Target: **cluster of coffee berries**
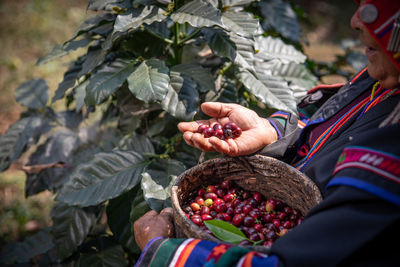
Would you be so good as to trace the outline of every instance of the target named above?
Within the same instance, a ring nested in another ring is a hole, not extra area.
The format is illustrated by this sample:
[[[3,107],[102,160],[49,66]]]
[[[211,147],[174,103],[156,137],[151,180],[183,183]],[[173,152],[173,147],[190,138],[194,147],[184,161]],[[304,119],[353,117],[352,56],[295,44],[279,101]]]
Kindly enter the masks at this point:
[[[209,125],[205,124],[201,124],[198,128],[197,132],[202,134],[207,138],[214,136],[218,137],[220,139],[226,139],[239,137],[242,133],[242,129],[235,124],[236,123],[230,122],[222,126],[221,124],[217,123],[215,123],[212,127]]]
[[[279,200],[272,198],[265,198],[258,192],[251,192],[238,187],[233,184],[229,181],[225,180],[219,184],[201,187],[192,195],[183,209],[187,217],[206,232],[212,235],[211,231],[205,226],[204,221],[215,219],[225,221],[232,224],[237,227],[245,234],[247,238],[254,242],[260,243],[265,246],[270,247],[275,240],[289,231],[302,222],[303,218],[299,211],[290,207],[285,203]],[[243,240],[239,245],[250,245],[254,243],[247,240]]]

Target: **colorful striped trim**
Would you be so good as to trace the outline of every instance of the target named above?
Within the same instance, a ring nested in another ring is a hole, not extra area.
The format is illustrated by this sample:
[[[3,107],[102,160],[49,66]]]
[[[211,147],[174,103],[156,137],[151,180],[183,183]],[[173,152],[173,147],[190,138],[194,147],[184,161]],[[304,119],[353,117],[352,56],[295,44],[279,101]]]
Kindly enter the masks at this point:
[[[135,266],[139,266],[140,265],[142,261],[144,256],[148,250],[151,245],[156,241],[164,238],[160,236],[161,237],[156,237],[149,241],[146,245],[144,249],[143,249],[139,259],[138,260],[135,265]]]
[[[352,83],[358,79],[366,70],[367,72],[368,67],[366,67],[358,73],[350,82],[351,83]]]
[[[336,186],[344,185],[349,186],[360,189],[379,197],[398,206],[400,206],[400,196],[397,195],[382,188],[364,181],[350,177],[338,177],[334,178],[327,184],[326,189]]]
[[[386,97],[391,94],[395,95],[399,93],[399,91],[393,91],[396,89],[388,90],[380,86],[376,92],[375,96],[371,101],[369,96],[367,97],[358,104],[354,106],[341,117],[330,127],[322,133],[314,143],[308,153],[306,157],[305,157],[300,161],[294,165],[298,170],[302,171],[313,157],[332,135],[333,135],[349,120],[357,113],[362,109],[363,109],[361,113],[358,118],[363,114],[375,106]]]
[[[354,146],[345,148],[339,158],[333,173],[334,175],[338,172],[344,169],[349,168],[358,168],[372,172],[386,179],[396,183],[400,185],[400,158],[394,155],[385,152],[357,146]]]
[[[276,112],[269,116],[271,117],[269,118],[278,117],[282,118],[287,119],[289,115],[290,114],[285,112],[279,111]]]
[[[183,267],[197,243],[201,242],[200,241],[199,239],[195,239],[191,238],[186,240],[177,248],[177,249],[174,256],[171,261],[169,265],[171,267]]]
[[[302,122],[304,121],[298,120],[298,127],[302,129],[303,128],[306,126],[306,123]]]
[[[278,139],[281,139],[283,135],[282,134],[277,126],[273,120],[269,119],[267,119],[272,126],[273,126],[276,131],[278,135]]]
[[[279,260],[277,256],[273,255],[267,255],[259,253],[255,251],[251,251],[242,257],[236,266],[239,267],[251,267],[255,266],[272,267],[276,267],[278,266],[278,262]]]

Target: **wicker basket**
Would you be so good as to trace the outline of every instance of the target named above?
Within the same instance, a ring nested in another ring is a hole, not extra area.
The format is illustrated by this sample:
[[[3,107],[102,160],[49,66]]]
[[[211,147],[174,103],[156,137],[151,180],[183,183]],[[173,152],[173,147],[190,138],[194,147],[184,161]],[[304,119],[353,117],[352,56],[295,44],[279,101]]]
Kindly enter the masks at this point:
[[[320,202],[322,198],[319,190],[315,184],[306,176],[291,166],[283,162],[270,157],[258,155],[243,157],[224,157],[209,160],[183,172],[176,180],[172,188],[171,194],[172,206],[174,214],[176,234],[177,237],[189,237],[222,242],[205,232],[186,217],[181,205],[195,194],[197,188],[202,185],[214,184],[219,183],[223,180],[231,180],[239,186],[250,191],[258,191],[266,197],[270,197],[281,200],[289,205],[289,206],[298,210],[304,215],[314,206]],[[263,247],[257,246],[256,250],[265,251]]]

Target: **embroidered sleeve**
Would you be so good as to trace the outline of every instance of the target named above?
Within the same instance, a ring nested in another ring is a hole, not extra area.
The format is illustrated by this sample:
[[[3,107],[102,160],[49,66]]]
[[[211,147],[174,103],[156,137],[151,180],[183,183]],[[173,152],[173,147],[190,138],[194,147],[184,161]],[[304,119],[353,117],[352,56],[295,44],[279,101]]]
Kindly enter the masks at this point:
[[[387,152],[360,146],[349,146],[342,151],[334,170],[334,178],[328,183],[327,188],[340,185],[345,185],[354,187],[368,192],[383,199],[399,206],[400,206],[400,157],[396,155]]]
[[[211,267],[213,266],[226,267],[231,266],[252,267],[263,266],[267,267],[277,266],[278,260],[277,256],[270,256],[253,251],[243,247],[190,238],[188,239],[173,239],[155,238],[149,242],[143,250],[141,255],[135,267],[154,267],[169,266],[173,267],[186,266],[194,267],[199,266]]]

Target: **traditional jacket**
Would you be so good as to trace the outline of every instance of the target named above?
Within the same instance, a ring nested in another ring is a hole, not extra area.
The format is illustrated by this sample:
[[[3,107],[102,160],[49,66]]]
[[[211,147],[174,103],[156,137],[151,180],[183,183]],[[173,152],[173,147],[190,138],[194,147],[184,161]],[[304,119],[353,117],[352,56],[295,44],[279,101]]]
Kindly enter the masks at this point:
[[[243,247],[192,239],[154,239],[145,247],[137,266],[306,266],[399,266],[398,251],[398,241],[400,234],[400,125],[398,120],[387,125],[384,121],[400,101],[400,94],[398,89],[388,90],[379,86],[364,70],[343,86],[320,86],[310,91],[299,103],[300,120],[297,116],[282,112],[277,112],[268,119],[278,132],[279,140],[263,149],[259,153],[275,157],[291,164],[303,172],[317,184],[324,198],[322,202],[313,208],[306,216],[304,221],[289,232],[275,241],[268,254],[262,254]]]

